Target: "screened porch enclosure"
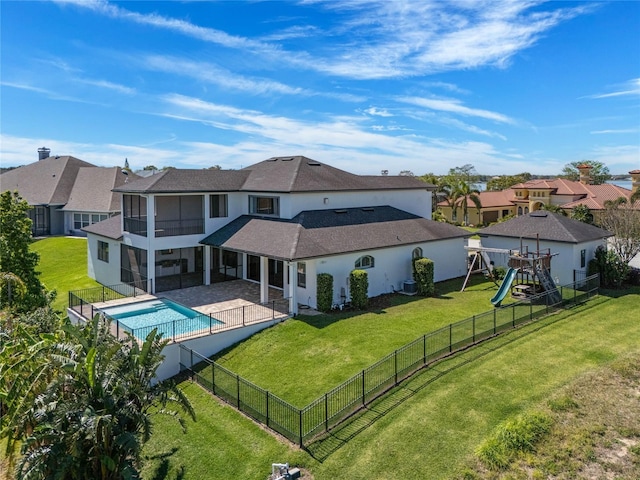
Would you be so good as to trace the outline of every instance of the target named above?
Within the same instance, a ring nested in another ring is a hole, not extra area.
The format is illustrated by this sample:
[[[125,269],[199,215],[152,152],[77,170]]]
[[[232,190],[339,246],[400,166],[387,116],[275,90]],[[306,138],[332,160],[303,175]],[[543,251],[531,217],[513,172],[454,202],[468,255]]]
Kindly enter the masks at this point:
[[[221,249],[217,247],[210,247],[211,251],[211,266],[210,273],[211,283],[217,283],[239,279],[243,279],[243,255],[238,252]]]
[[[188,248],[181,248],[158,250],[155,251],[155,291],[159,292],[179,289],[202,285],[204,284],[204,254],[203,247],[190,247]]]

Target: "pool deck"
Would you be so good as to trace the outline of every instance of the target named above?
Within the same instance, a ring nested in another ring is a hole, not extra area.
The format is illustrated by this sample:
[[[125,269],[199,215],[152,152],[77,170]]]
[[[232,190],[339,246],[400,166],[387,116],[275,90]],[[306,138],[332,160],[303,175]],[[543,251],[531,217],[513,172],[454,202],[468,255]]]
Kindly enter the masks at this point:
[[[249,306],[253,307],[246,310],[246,316],[241,324],[230,324],[225,327],[215,329],[215,332],[221,332],[247,325],[286,318],[290,315],[283,312],[281,308],[274,313],[269,305],[260,308],[260,284],[242,280],[233,280],[231,281],[162,292],[155,295],[144,294],[102,302],[93,303],[93,307],[99,309],[151,300],[159,298],[166,298],[204,314],[214,317],[219,313]],[[269,288],[269,302],[275,300],[282,304],[283,295],[282,289]],[[192,332],[188,335],[177,335],[174,341],[180,341],[180,336],[184,338],[211,334],[208,329],[199,333]],[[78,311],[78,306],[74,310]]]

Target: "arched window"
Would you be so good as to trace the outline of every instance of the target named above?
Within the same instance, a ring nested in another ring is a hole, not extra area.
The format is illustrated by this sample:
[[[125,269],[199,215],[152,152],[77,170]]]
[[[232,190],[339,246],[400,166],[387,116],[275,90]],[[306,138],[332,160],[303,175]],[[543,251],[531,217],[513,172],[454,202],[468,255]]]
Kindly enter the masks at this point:
[[[522,207],[520,206],[518,206],[517,213],[518,215],[522,215]]]
[[[423,252],[422,248],[418,247],[417,247],[413,250],[412,254],[412,258],[414,259],[423,257]]]
[[[373,257],[369,255],[365,255],[357,259],[355,263],[355,267],[356,269],[360,269],[373,268],[374,266],[374,257]]]

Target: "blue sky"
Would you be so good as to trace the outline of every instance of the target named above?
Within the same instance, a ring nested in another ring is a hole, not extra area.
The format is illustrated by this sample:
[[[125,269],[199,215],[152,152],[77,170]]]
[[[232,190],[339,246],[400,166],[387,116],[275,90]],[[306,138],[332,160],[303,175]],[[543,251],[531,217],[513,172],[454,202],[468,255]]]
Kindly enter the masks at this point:
[[[188,168],[240,168],[273,156],[303,155],[358,174],[377,174],[383,171],[445,174],[451,167],[473,164],[479,173],[495,175],[520,173],[559,174],[566,163],[588,159],[604,162],[614,174],[640,168],[640,2],[548,2],[459,0],[452,3],[411,0],[351,1],[119,2],[82,0],[45,2],[1,1],[1,126],[0,150],[2,167],[35,162],[38,148],[46,145],[56,155],[72,155],[100,166],[123,165],[126,157],[134,170],[149,165]]]

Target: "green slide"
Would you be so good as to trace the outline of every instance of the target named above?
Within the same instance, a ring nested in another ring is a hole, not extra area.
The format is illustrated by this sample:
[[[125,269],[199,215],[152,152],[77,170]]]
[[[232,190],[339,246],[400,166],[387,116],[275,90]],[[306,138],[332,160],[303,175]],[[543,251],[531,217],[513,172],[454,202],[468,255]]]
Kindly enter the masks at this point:
[[[495,307],[499,307],[501,303],[509,291],[512,283],[516,276],[519,269],[509,268],[500,286],[498,291],[490,301]]]

